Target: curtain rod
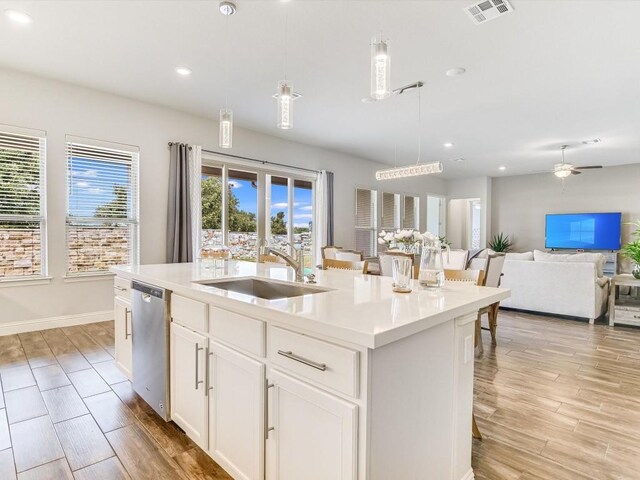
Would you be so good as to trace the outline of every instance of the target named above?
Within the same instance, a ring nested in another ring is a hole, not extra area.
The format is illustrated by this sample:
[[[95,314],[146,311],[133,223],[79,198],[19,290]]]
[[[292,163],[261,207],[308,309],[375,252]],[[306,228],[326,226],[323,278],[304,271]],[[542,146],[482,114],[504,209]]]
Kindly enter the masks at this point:
[[[272,165],[277,166],[303,171],[315,173],[321,173],[316,170],[293,166],[288,165],[279,163],[256,159],[248,157],[230,154],[206,149],[202,149],[203,152],[232,158],[255,162],[259,163],[263,165]],[[168,145],[170,147],[174,144],[184,145],[176,142],[169,142]],[[188,148],[191,150],[191,147]]]
[[[315,173],[321,173],[316,170],[293,166],[288,165],[270,161],[260,160],[248,157],[219,152],[211,150],[203,149],[202,151],[207,153],[229,157],[244,160],[250,161],[258,163],[265,165],[270,165],[288,168],[303,171]]]

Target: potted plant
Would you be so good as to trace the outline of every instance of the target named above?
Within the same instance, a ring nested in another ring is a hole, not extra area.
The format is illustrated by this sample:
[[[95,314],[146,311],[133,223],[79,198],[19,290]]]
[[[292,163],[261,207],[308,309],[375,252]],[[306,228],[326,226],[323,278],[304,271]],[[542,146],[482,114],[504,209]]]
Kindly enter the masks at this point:
[[[634,264],[632,270],[632,274],[636,279],[640,279],[640,221],[630,224],[636,227],[635,231],[631,232],[632,241],[624,245],[621,250],[621,254],[626,257],[630,259]]]
[[[504,235],[501,231],[500,233],[494,235],[492,239],[488,243],[489,248],[496,252],[506,252],[510,251],[513,246],[513,241],[508,235]]]

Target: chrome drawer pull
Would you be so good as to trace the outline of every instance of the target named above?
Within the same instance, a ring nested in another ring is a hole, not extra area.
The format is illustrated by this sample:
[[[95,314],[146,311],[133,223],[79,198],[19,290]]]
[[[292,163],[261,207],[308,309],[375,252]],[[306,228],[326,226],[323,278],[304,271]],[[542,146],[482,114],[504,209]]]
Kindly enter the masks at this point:
[[[126,308],[125,309],[125,340],[127,340],[131,335],[128,330],[128,318],[129,318],[132,311],[130,309]]]
[[[199,365],[198,352],[203,350],[203,348],[199,346],[196,342],[195,347],[195,390],[198,390],[200,384],[205,382],[198,379],[199,375]]]
[[[274,384],[270,384],[267,379],[265,386],[265,409],[264,422],[265,440],[269,440],[269,432],[274,430],[276,427],[269,427],[269,401],[268,390],[274,387]]]
[[[116,286],[114,286],[114,289],[121,291],[126,291],[127,289],[122,287]]]
[[[286,351],[278,350],[278,354],[304,364],[321,371],[326,371],[327,365],[323,363],[318,363],[308,359],[299,356],[295,354],[291,351]]]

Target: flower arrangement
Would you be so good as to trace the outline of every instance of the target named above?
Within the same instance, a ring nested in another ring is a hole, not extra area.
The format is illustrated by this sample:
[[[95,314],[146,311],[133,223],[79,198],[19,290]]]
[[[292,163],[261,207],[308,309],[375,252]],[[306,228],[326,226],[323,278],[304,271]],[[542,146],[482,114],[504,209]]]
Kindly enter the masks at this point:
[[[401,230],[399,229],[394,232],[381,231],[378,235],[378,243],[381,245],[387,245],[388,248],[399,244],[406,245],[413,245],[422,241],[422,235],[417,230],[411,229],[405,229]]]

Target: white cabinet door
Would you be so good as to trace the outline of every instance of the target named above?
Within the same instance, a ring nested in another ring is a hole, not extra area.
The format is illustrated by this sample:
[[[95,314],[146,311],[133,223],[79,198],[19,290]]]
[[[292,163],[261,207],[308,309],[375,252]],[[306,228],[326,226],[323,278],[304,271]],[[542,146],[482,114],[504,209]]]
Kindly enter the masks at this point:
[[[172,322],[170,329],[170,367],[171,419],[183,429],[189,437],[203,449],[207,449],[207,416],[208,404],[206,394],[205,373],[207,339],[203,336],[176,324]]]
[[[265,365],[216,342],[210,341],[210,357],[209,426],[210,453],[216,461],[236,479],[257,480],[264,478],[264,414],[266,385],[265,376]]]
[[[131,316],[131,303],[121,297],[116,296],[114,302],[114,333],[115,339],[114,343],[116,364],[129,379],[132,380],[132,357]]]
[[[267,449],[267,480],[352,480],[356,478],[357,470],[357,406],[277,371],[269,369],[268,380],[273,386],[269,388],[269,407],[267,411],[267,426],[274,429],[268,432]]]

